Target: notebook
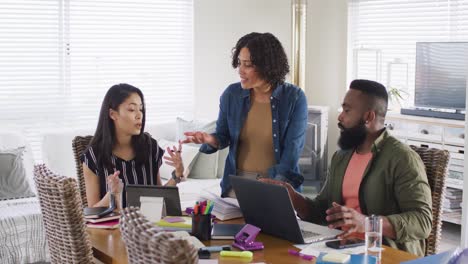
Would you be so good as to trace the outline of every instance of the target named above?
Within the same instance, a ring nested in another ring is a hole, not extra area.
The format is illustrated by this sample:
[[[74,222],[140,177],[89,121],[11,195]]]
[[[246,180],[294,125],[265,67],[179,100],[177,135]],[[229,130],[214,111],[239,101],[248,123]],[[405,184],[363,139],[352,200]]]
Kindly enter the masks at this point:
[[[98,218],[93,218],[91,219],[85,218],[86,221],[90,223],[95,223],[106,222],[108,221],[117,219],[117,221],[120,217],[120,213],[115,212],[111,212],[111,213],[105,216]]]
[[[83,212],[86,219],[88,219],[99,218],[109,214],[114,210],[114,208],[106,207],[87,207],[82,210],[84,210]]]
[[[93,228],[110,229],[114,229],[119,227],[119,220],[117,219],[113,220],[104,222],[96,223],[87,223],[87,227],[89,228]]]
[[[244,227],[244,224],[218,224],[216,222],[213,226],[212,233],[212,239],[234,239],[235,235]]]
[[[229,175],[230,179],[246,223],[251,224],[260,228],[262,232],[288,240],[294,243],[302,244],[316,242],[329,239],[334,239],[341,231],[303,221],[298,221],[288,193],[286,188],[282,186],[260,182],[255,180],[247,179],[241,176]]]

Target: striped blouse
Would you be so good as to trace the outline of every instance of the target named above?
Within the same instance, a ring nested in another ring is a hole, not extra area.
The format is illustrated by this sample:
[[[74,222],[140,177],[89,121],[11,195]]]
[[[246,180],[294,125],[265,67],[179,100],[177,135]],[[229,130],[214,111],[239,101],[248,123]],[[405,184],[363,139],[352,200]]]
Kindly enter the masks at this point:
[[[148,161],[143,164],[136,164],[136,160],[124,160],[112,154],[111,160],[116,170],[120,171],[119,179],[120,177],[124,185],[122,201],[123,207],[126,207],[126,184],[153,185],[157,185],[157,177],[159,169],[162,164],[162,157],[165,151],[160,147],[155,139],[151,138],[151,147],[152,151]],[[87,165],[87,167],[97,175],[99,179],[100,189],[100,198],[102,199],[107,192],[107,187],[106,180],[107,176],[112,175],[115,171],[109,171],[97,162],[96,156],[93,148],[89,147],[81,156],[81,161]]]

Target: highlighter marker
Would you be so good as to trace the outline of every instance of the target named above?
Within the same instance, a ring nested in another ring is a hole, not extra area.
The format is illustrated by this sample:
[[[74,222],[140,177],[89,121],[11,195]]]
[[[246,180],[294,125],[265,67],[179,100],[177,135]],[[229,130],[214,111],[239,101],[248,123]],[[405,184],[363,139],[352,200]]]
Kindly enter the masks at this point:
[[[250,259],[253,257],[253,253],[250,251],[221,251],[220,254],[220,256],[225,257],[233,257],[246,258]]]

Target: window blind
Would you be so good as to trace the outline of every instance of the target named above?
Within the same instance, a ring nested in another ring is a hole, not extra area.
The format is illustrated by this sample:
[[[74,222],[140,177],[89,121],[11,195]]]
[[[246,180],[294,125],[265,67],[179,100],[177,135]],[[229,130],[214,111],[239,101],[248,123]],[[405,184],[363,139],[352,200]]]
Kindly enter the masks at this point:
[[[102,100],[106,91],[113,85],[119,83],[128,83],[141,89],[145,96],[148,124],[174,120],[176,116],[190,117],[193,110],[193,72],[192,68],[193,30],[193,4],[191,0],[85,1],[87,0],[35,1],[16,1],[0,2],[0,79],[4,85],[0,89],[0,97],[8,104],[1,104],[0,109],[5,115],[0,117],[1,123],[8,123],[21,128],[27,135],[32,145],[36,160],[40,161],[40,134],[51,127],[68,128],[95,128]]]
[[[349,0],[348,35],[348,50],[351,75],[348,79],[361,78],[373,79],[381,82],[388,87],[402,88],[408,95],[402,106],[412,106],[414,101],[415,67],[416,42],[447,41],[468,41],[468,0],[416,0],[412,1],[402,0]]]

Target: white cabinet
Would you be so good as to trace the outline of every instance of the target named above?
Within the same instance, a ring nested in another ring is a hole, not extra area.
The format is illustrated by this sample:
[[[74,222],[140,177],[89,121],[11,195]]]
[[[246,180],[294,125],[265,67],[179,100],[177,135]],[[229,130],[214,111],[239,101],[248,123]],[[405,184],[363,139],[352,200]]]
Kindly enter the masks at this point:
[[[322,106],[308,106],[308,123],[306,132],[305,145],[299,160],[299,165],[302,173],[305,179],[304,181],[304,185],[309,186],[313,185],[318,187],[319,190],[327,174],[327,139],[328,117],[328,107]]]
[[[463,121],[404,115],[397,113],[388,112],[386,120],[386,126],[390,133],[402,141],[410,145],[430,147],[449,150],[450,154],[446,194],[443,201],[443,220],[449,222],[459,224],[461,223],[462,205],[462,195],[464,167],[464,152],[465,122]]]

